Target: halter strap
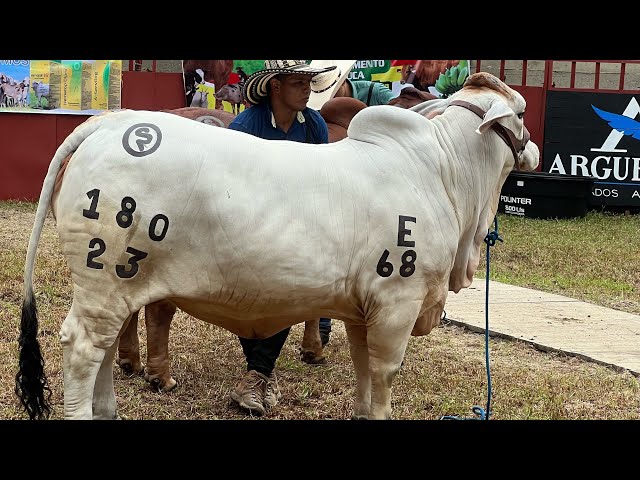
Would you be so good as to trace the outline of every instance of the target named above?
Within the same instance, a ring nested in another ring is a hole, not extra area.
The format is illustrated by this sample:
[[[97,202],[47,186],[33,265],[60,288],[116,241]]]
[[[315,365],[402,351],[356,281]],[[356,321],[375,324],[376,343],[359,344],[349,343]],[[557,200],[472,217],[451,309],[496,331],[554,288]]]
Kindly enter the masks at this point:
[[[511,130],[496,122],[492,123],[492,129],[497,133],[510,148],[514,157],[516,170],[519,170],[519,158],[524,150],[527,143],[530,139],[530,135],[525,125],[524,127],[523,139],[519,141]],[[486,112],[479,107],[469,102],[461,100],[454,100],[448,106],[459,106],[470,110],[481,118],[485,118]]]

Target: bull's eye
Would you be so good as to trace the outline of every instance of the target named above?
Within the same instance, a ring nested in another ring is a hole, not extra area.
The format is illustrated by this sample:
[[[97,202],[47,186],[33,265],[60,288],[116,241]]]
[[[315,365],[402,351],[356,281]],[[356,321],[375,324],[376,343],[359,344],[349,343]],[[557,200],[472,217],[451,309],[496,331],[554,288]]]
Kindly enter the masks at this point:
[[[524,115],[524,112],[517,114],[517,117],[520,119],[522,119]]]

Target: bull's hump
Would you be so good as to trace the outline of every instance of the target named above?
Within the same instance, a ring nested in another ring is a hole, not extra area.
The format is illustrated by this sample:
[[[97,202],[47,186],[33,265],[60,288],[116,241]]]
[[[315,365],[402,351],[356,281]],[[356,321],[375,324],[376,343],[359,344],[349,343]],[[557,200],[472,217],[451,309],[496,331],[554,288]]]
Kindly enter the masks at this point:
[[[428,128],[429,121],[421,115],[409,110],[393,106],[385,105],[368,107],[362,110],[355,115],[351,121],[348,128],[347,134],[350,138],[361,141],[379,144],[386,141],[391,140],[402,143],[402,136],[417,136],[424,135],[425,128]]]

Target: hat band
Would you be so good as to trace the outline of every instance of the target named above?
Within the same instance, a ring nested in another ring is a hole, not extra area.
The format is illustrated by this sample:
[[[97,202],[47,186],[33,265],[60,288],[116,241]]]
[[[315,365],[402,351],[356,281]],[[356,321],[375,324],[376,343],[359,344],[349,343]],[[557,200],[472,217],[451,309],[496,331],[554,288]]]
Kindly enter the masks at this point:
[[[341,76],[341,72],[342,71],[338,70],[338,74],[332,83],[328,86],[321,90],[316,90],[312,89],[313,92],[316,93],[322,93],[328,90],[334,86],[338,81]]]

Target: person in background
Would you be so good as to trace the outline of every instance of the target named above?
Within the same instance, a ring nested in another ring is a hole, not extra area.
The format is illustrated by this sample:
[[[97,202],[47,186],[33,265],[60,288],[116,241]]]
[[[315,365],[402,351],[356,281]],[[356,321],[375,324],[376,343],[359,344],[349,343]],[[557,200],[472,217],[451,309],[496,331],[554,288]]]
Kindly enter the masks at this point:
[[[271,140],[285,140],[317,144],[328,143],[328,129],[326,123],[318,111],[308,108],[307,104],[311,91],[311,83],[315,76],[331,70],[336,67],[314,68],[308,65],[302,60],[265,60],[265,68],[250,75],[243,84],[243,97],[252,105],[239,114],[228,128]],[[277,404],[281,394],[274,369],[278,357],[290,331],[289,327],[272,336],[264,339],[250,339],[239,337],[247,363],[247,372],[229,395],[242,407],[260,415]]]
[[[397,96],[395,93],[384,84],[379,82],[362,80],[356,81],[352,81],[347,78],[337,90],[334,97],[350,97],[358,99],[368,106],[381,105],[386,105]]]
[[[319,75],[312,86],[312,94],[308,106],[319,111],[327,101],[336,97],[350,97],[362,101],[366,106],[385,105],[398,95],[383,83],[375,81],[359,80],[352,80],[348,78],[357,60],[312,60],[310,65],[316,67],[336,66],[335,70]]]

